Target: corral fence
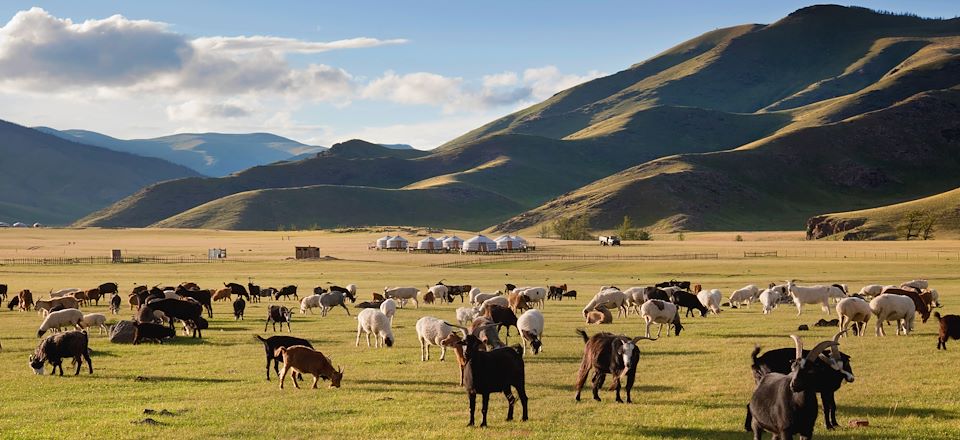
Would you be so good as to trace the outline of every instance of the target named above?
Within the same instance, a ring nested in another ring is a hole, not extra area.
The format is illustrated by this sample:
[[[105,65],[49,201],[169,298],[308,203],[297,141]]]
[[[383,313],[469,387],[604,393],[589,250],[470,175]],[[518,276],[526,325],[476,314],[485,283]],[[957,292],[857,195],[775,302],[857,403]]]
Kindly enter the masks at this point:
[[[545,261],[613,261],[617,260],[630,261],[669,260],[714,260],[719,259],[718,253],[684,253],[682,254],[622,255],[570,254],[522,254],[498,255],[487,257],[474,256],[448,262],[432,264],[428,267],[452,268],[481,264],[508,262]]]
[[[768,251],[766,252],[744,252],[744,258],[753,258],[774,257],[778,257],[778,251]]]
[[[223,262],[226,260],[220,259],[211,259],[204,257],[169,257],[147,256],[136,256],[119,258],[109,257],[63,257],[41,258],[18,258],[0,259],[0,266],[15,265],[74,265],[121,264],[175,264],[208,263]]]

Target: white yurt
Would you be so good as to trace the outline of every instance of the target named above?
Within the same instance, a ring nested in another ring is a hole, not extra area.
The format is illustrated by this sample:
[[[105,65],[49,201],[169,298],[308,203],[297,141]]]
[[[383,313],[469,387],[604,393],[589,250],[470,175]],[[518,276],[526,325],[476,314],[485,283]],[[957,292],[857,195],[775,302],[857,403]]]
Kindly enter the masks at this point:
[[[387,242],[394,237],[388,235],[377,239],[376,244],[376,248],[379,249],[383,249],[387,248]]]
[[[442,248],[442,242],[439,240],[429,236],[423,239],[422,239],[417,242],[417,250],[438,250]]]
[[[502,235],[494,240],[499,250],[517,250],[523,247],[522,245],[516,238],[509,235]]]
[[[463,240],[456,236],[451,236],[442,240],[442,247],[448,249],[455,250],[461,248],[463,244]]]
[[[486,236],[478,235],[463,242],[461,249],[464,252],[489,252],[497,250],[497,243]]]
[[[512,237],[517,241],[523,246],[526,246],[528,242],[524,238],[515,235],[515,236]]]
[[[406,249],[408,246],[408,240],[407,240],[400,236],[395,236],[386,241],[386,247],[389,249]]]

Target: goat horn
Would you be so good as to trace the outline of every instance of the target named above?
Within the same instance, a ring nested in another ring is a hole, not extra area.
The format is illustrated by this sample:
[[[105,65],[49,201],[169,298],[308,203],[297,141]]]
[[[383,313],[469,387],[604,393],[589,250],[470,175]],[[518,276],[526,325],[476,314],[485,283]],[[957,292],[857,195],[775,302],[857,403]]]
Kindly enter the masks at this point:
[[[813,362],[825,349],[829,347],[833,347],[833,351],[837,351],[838,345],[835,346],[836,343],[832,341],[823,341],[816,345],[809,353],[806,357],[807,363]]]
[[[459,325],[457,325],[444,321],[445,324],[452,327],[461,329],[466,330],[467,330],[467,328]]]
[[[802,341],[800,337],[796,335],[790,335],[790,338],[794,340],[795,346],[796,354],[795,358],[799,360],[800,359],[802,358],[803,346],[803,345]]]
[[[849,331],[850,330],[843,330],[838,332],[833,336],[832,341],[839,344],[839,338],[843,335]]]
[[[641,340],[649,340],[654,341],[658,339],[659,338],[655,338],[639,336],[632,339],[632,342],[635,343]]]

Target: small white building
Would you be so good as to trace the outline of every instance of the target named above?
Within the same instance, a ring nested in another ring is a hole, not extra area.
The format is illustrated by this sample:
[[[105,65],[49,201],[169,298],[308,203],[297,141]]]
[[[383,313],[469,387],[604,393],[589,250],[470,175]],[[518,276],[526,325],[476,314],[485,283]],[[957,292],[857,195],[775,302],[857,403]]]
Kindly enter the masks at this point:
[[[438,250],[442,249],[442,242],[439,240],[429,236],[423,239],[422,239],[417,242],[417,250]]]
[[[376,248],[379,249],[386,249],[387,247],[387,242],[394,237],[388,235],[378,239],[376,242]]]
[[[484,235],[478,235],[463,242],[461,249],[464,252],[492,252],[497,250],[497,243]]]
[[[408,246],[408,240],[400,236],[396,236],[387,240],[386,244],[386,248],[391,249],[406,249]]]
[[[456,236],[451,236],[447,238],[442,240],[442,248],[453,250],[457,250],[461,248],[463,244],[463,240]]]

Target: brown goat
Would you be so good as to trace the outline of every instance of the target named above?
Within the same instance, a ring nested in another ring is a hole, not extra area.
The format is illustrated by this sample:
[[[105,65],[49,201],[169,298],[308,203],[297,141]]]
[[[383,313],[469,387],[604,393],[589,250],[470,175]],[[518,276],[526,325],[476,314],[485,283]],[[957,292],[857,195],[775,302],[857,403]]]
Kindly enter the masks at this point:
[[[956,315],[949,315],[941,316],[939,312],[935,312],[934,315],[939,323],[939,332],[937,350],[941,349],[946,350],[946,341],[951,338],[955,340],[960,339],[960,316]]]
[[[634,383],[637,366],[640,356],[639,350],[635,344],[640,340],[656,340],[652,338],[642,337],[631,338],[627,336],[603,332],[588,337],[584,330],[576,329],[577,334],[581,336],[585,344],[584,352],[575,387],[577,392],[575,398],[579,402],[581,390],[591,369],[595,370],[593,381],[593,398],[597,401],[601,400],[598,393],[604,382],[606,374],[610,374],[615,382],[610,389],[616,389],[616,401],[622,403],[620,378],[626,378],[626,399],[628,403],[632,402],[631,391]]]
[[[375,292],[372,293],[373,297],[373,301],[385,301],[385,298],[382,294]]]
[[[47,300],[42,299],[35,302],[35,309],[39,312],[41,311],[48,312],[55,307],[59,306],[64,309],[71,308],[79,308],[79,301],[72,296],[68,295],[58,298],[54,298]]]
[[[212,297],[212,301],[220,301],[218,300],[231,301],[232,289],[230,288],[224,288],[216,291]]]
[[[911,297],[916,307],[916,311],[921,315],[922,322],[925,323],[929,319],[931,312],[926,303],[916,291],[894,288],[883,291],[887,294],[893,294]]]
[[[25,289],[18,293],[19,305],[19,311],[29,311],[31,307],[34,303],[31,291],[27,289]]]
[[[528,303],[528,298],[524,295],[513,292],[509,292],[507,296],[509,307],[517,313],[521,313],[531,308],[531,307]]]
[[[89,298],[85,291],[78,291],[71,294],[65,296],[60,298],[73,297],[77,301],[79,305],[87,305]]]
[[[131,311],[139,306],[139,296],[135,293],[131,293],[128,298],[128,302],[130,306]]]
[[[586,324],[609,324],[613,322],[613,317],[611,313],[607,308],[601,305],[589,312],[586,317]]]
[[[280,388],[284,389],[284,381],[289,372],[296,388],[300,388],[297,381],[297,375],[292,372],[302,374],[310,374],[314,376],[312,388],[316,389],[321,378],[331,380],[330,386],[339,388],[343,374],[343,368],[334,369],[331,360],[320,352],[302,345],[287,347],[278,347],[274,353],[274,357],[283,359],[283,366],[280,372]]]
[[[450,333],[445,339],[441,341],[441,345],[455,349],[454,350],[457,358],[460,375],[460,381],[459,385],[463,386],[464,377],[463,372],[466,362],[462,344],[459,343],[464,339],[459,334],[455,333]]]
[[[433,304],[435,301],[435,297],[432,291],[428,291],[427,293],[423,295],[422,299],[425,303],[429,304]]]
[[[100,288],[93,288],[86,291],[85,293],[88,302],[93,301],[97,305],[99,305],[99,300],[104,296],[102,293]]]

